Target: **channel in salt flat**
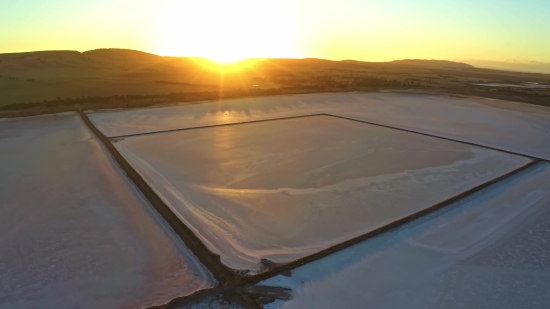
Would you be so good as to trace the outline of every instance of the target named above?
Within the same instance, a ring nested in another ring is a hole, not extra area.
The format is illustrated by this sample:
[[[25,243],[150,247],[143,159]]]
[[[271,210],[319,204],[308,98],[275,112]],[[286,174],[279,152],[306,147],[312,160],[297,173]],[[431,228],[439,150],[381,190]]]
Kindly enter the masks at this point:
[[[71,113],[0,121],[0,227],[0,308],[141,308],[166,303],[174,299],[217,284],[210,273],[197,259],[126,178],[78,116]]]
[[[262,271],[262,258],[277,263],[285,263],[314,253],[373,230],[438,203],[516,169],[530,162],[527,158],[463,144],[326,116],[311,117],[201,129],[132,137],[114,141],[117,148],[173,210],[204,242],[214,252],[220,254],[224,263],[235,269],[249,270],[253,273]]]

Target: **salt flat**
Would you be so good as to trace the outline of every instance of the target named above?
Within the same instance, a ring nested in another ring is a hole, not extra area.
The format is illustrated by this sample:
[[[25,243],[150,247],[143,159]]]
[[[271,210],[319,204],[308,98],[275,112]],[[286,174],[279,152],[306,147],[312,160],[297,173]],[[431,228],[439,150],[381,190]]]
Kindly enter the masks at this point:
[[[235,269],[249,270],[253,273],[262,271],[262,258],[277,263],[284,263],[306,256],[368,232],[426,208],[516,169],[530,162],[527,158],[473,146],[327,116],[311,117],[138,136],[115,140],[115,146],[182,220],[214,252],[220,254],[224,263]]]
[[[379,123],[474,143],[543,158],[550,160],[550,108],[520,103],[489,99],[453,97],[451,96],[385,92],[387,93],[328,93],[281,96],[235,99],[195,104],[91,113],[90,118],[98,128],[108,136],[114,136],[192,127],[319,113],[330,113]]]
[[[176,298],[216,284],[211,274],[204,268],[126,179],[77,115],[71,113],[0,121],[0,255],[0,308],[135,308],[164,303]]]
[[[291,288],[293,297],[290,301],[279,301],[269,304],[264,308],[406,308],[411,309],[450,308],[547,308],[550,301],[550,246],[548,242],[550,235],[550,163],[540,163],[438,211],[349,248],[293,270],[290,277],[278,276],[259,283],[260,286],[274,286]]]

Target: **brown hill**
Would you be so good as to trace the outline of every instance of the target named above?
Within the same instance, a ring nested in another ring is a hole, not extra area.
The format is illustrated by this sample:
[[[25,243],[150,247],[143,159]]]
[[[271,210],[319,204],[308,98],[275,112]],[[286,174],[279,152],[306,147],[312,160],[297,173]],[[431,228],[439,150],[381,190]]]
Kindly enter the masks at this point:
[[[153,95],[195,92],[211,92],[219,90],[236,91],[275,89],[283,89],[285,93],[320,91],[367,90],[390,88],[461,88],[478,82],[519,81],[532,81],[549,82],[550,78],[546,75],[509,72],[477,69],[468,64],[437,60],[402,60],[390,62],[335,61],[311,58],[305,59],[250,59],[242,61],[238,66],[226,68],[221,72],[219,67],[200,58],[166,57],[133,50],[117,49],[98,49],[85,52],[69,51],[46,51],[23,53],[0,54],[0,106],[10,104],[57,100],[69,98],[100,97],[127,95]]]
[[[406,59],[402,60],[398,60],[392,61],[392,63],[419,66],[429,67],[442,68],[465,69],[469,69],[474,68],[474,66],[464,63],[450,61],[444,60],[433,60],[411,59]]]

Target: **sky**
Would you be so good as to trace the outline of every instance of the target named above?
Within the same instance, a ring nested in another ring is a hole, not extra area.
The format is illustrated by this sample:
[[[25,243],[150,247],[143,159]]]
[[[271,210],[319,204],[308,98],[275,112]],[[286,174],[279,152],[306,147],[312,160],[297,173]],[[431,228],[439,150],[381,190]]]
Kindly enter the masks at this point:
[[[311,57],[337,60],[350,59],[368,61],[386,61],[405,58],[458,60],[471,59],[495,61],[550,62],[550,0],[336,0],[230,0],[47,0],[0,0],[0,53],[46,50],[73,50],[84,51],[99,48],[130,48],[162,55],[200,56],[223,62],[252,57]]]

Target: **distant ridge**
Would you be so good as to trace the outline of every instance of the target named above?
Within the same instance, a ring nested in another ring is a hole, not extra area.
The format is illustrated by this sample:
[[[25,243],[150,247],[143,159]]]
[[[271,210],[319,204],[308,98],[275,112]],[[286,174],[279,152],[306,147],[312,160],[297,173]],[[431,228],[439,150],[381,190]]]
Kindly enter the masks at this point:
[[[106,61],[127,62],[134,62],[138,61],[145,62],[153,62],[162,60],[163,57],[150,53],[135,50],[127,49],[116,49],[107,48],[103,49],[97,49],[83,52],[82,54],[92,57],[98,58]]]
[[[519,61],[513,60],[501,61],[479,60],[464,60],[466,62],[479,68],[484,68],[496,70],[513,71],[517,72],[534,73],[550,74],[550,62],[528,61]]]
[[[110,64],[112,63],[137,65],[135,64],[150,65],[165,61],[176,59],[187,59],[189,60],[195,57],[182,57],[160,56],[155,54],[129,49],[107,48],[101,48],[82,52],[66,50],[38,51],[32,52],[10,53],[0,54],[0,60],[4,59],[4,62],[20,62],[14,65],[14,67],[19,66],[24,69],[25,65],[19,60],[24,59],[32,59],[46,61],[57,61],[57,64],[65,62],[66,65],[75,66],[77,62],[97,65],[102,64]],[[432,67],[462,69],[471,69],[476,67],[465,63],[442,60],[435,60],[413,59],[396,60],[389,62],[375,62],[352,60],[353,59],[338,61],[316,58],[253,58],[253,59],[276,62],[306,65],[325,63],[336,63],[368,65],[391,64],[399,64]]]
[[[303,93],[326,91],[372,91],[376,89],[452,89],[456,91],[470,91],[471,85],[485,80],[496,83],[540,82],[546,84],[550,83],[550,76],[481,69],[465,63],[441,60],[406,59],[388,62],[373,62],[350,60],[330,60],[315,58],[267,58],[245,59],[235,68],[222,69],[203,59],[195,57],[162,56],[130,49],[97,49],[83,52],[66,50],[0,54],[0,108],[11,104],[45,102],[53,105],[91,98],[95,100],[113,100],[126,105],[127,96],[133,97],[134,101],[159,99],[173,101],[195,98],[211,98],[219,95],[220,91],[252,95]],[[544,102],[546,94],[537,96]]]
[[[57,69],[89,70],[112,69],[118,67],[140,67],[153,65],[167,60],[167,58],[152,54],[134,50],[124,49],[97,49],[84,52],[65,50],[42,51],[0,54],[0,73],[12,70],[16,72],[29,71],[38,72],[37,70],[47,71],[54,75]]]
[[[391,63],[411,65],[421,66],[436,67],[440,67],[458,69],[471,69],[476,67],[465,63],[449,61],[445,60],[435,60],[413,59],[405,59],[403,60],[396,60],[391,62]]]

